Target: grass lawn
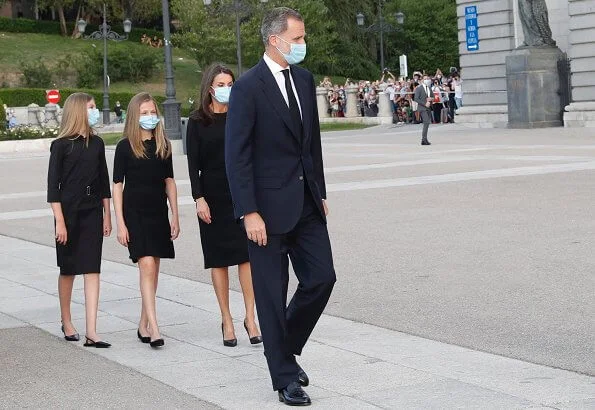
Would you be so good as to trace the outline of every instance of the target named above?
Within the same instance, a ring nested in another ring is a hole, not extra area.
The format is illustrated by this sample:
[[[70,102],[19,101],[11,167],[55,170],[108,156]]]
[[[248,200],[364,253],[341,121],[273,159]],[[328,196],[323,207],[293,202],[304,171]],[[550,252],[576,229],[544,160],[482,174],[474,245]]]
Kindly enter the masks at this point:
[[[94,45],[101,48],[103,44],[99,41],[75,39],[53,35],[25,33],[10,33],[0,32],[0,82],[5,81],[13,83],[18,79],[21,71],[20,65],[23,60],[34,61],[40,58],[50,67],[54,66],[59,59],[69,54],[79,53]],[[176,92],[177,99],[186,107],[190,106],[188,98],[196,99],[202,75],[199,71],[198,65],[191,54],[179,49],[173,49],[173,62]],[[151,81],[145,83],[115,82],[110,85],[110,91],[117,92],[135,92],[146,91],[158,95],[165,95],[165,86],[164,71],[159,71]],[[118,43],[109,41],[107,47],[118,47]],[[98,82],[97,89],[101,89],[102,85]],[[139,43],[137,47],[148,47]],[[56,84],[57,89],[64,86]],[[235,70],[233,64],[230,69]]]
[[[367,128],[373,126],[365,124],[357,123],[351,123],[347,122],[345,123],[328,123],[320,124],[321,132],[328,131],[339,131],[354,130]]]
[[[35,61],[40,58],[51,68],[56,64],[58,60],[69,54],[76,54],[94,46],[101,50],[103,46],[101,41],[74,39],[57,35],[26,33],[14,33],[0,32],[0,84],[6,82],[16,87],[19,80],[21,71],[20,67],[22,60]],[[181,102],[183,107],[190,107],[189,98],[196,100],[202,76],[198,66],[191,53],[178,49],[173,49],[173,56],[174,78],[177,100]],[[159,71],[150,81],[143,83],[115,82],[110,85],[110,91],[117,92],[130,92],[134,93],[145,91],[157,95],[165,95],[165,84],[164,71]],[[345,77],[333,77],[333,81],[337,83],[344,83]],[[118,42],[108,41],[108,47],[118,47]],[[316,74],[315,78],[317,83],[322,80],[323,76]],[[229,64],[229,68],[237,73],[237,66]],[[64,88],[64,84],[55,84],[55,88]],[[96,89],[101,90],[102,86],[99,80]],[[138,47],[146,47],[148,46],[137,43]],[[108,75],[109,73],[109,60],[108,62]]]
[[[122,133],[107,133],[105,134],[100,134],[100,137],[103,139],[106,146],[115,145],[116,145],[122,136]]]

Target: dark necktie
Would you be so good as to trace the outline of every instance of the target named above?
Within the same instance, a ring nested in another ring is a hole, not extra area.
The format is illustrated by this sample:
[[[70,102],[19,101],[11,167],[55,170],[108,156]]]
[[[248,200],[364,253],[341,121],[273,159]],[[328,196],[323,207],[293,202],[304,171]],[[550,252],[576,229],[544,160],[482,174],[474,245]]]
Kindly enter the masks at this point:
[[[295,94],[294,94],[290,79],[290,71],[291,70],[287,69],[282,70],[285,80],[285,86],[288,97],[289,104],[289,108],[292,120],[294,122],[295,128],[298,132],[301,137],[303,130],[302,127],[302,122],[299,108]]]

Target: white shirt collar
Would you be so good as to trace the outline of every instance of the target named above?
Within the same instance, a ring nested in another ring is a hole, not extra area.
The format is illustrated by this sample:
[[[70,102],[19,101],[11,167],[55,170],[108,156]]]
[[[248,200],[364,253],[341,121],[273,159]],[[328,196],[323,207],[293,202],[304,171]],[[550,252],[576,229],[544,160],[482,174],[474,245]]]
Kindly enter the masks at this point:
[[[289,66],[285,68],[280,65],[277,63],[270,57],[265,53],[264,54],[263,59],[271,71],[273,75],[275,75],[286,69],[290,68]]]

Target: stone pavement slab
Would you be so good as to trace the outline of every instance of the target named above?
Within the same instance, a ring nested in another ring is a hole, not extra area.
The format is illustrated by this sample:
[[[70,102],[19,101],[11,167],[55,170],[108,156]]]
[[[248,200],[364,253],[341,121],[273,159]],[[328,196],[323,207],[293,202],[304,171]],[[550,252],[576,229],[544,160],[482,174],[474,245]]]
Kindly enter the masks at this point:
[[[74,344],[67,342],[31,326],[0,330],[0,399],[0,408],[5,409],[23,408],[88,409],[157,408],[180,409],[215,409],[219,407],[161,383],[134,370],[90,353]]]
[[[0,330],[0,352],[0,386],[0,402],[11,407],[19,403],[32,407],[68,407],[91,401],[90,408],[138,408],[201,408],[214,405],[230,409],[256,409],[283,408],[272,391],[262,347],[250,345],[238,319],[236,326],[238,348],[225,348],[221,342],[219,311],[210,285],[161,273],[158,294],[158,314],[167,346],[156,351],[135,339],[140,306],[137,268],[108,261],[103,264],[99,333],[114,346],[109,349],[84,349],[81,344],[61,341],[58,301],[56,293],[57,268],[48,266],[53,255],[52,248],[0,235]],[[412,408],[416,409],[461,408],[592,408],[595,401],[595,378],[588,376],[476,351],[324,314],[300,360],[312,380],[307,390],[318,409]],[[74,324],[84,334],[84,312],[82,295],[78,286],[73,301]],[[236,317],[242,317],[243,302],[239,293],[231,291],[231,305]],[[19,371],[17,380],[8,375]],[[67,365],[69,373],[60,372]]]
[[[430,127],[431,147],[419,146],[420,126],[381,126],[360,130],[323,133],[326,180],[331,213],[328,220],[338,280],[326,312],[352,320],[535,363],[595,375],[595,297],[595,255],[591,248],[595,222],[592,211],[595,189],[595,129],[492,130],[472,130],[453,124]],[[54,267],[54,257],[51,210],[44,201],[48,152],[37,154],[0,154],[0,233],[50,246],[22,271],[29,274],[22,283],[55,295],[55,278],[44,274],[40,266]],[[176,260],[162,262],[161,272],[191,280],[176,283],[171,276],[172,289],[162,289],[161,299],[176,303],[162,305],[165,310],[179,302],[207,312],[218,312],[215,298],[206,298],[192,282],[210,283],[210,272],[203,267],[196,214],[191,197],[186,158],[175,154],[173,160],[178,187],[182,232],[176,243]],[[134,293],[139,277],[119,268],[131,266],[127,253],[113,236],[104,242],[104,258],[120,264],[104,263],[104,302],[117,302],[105,307],[116,310],[128,291],[107,286],[129,286]],[[11,279],[10,260],[0,263],[0,278]],[[186,320],[174,323],[176,331],[191,331]],[[229,285],[237,291],[241,288],[233,268]],[[208,329],[216,319],[205,325],[205,337],[216,337],[217,329]],[[75,296],[80,303],[82,282],[77,280]],[[107,159],[110,170],[115,152],[108,147]],[[241,306],[241,295],[233,293],[233,306]],[[27,259],[27,251],[17,249],[15,255]],[[213,295],[209,285],[204,292]]]

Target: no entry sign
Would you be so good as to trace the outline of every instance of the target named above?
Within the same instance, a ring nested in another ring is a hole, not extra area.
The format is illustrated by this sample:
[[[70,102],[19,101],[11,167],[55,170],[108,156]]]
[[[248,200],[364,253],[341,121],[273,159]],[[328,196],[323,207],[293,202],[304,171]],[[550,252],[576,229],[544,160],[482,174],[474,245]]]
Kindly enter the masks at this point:
[[[61,96],[58,90],[48,90],[46,93],[46,100],[51,104],[56,104],[60,102],[61,98]]]

